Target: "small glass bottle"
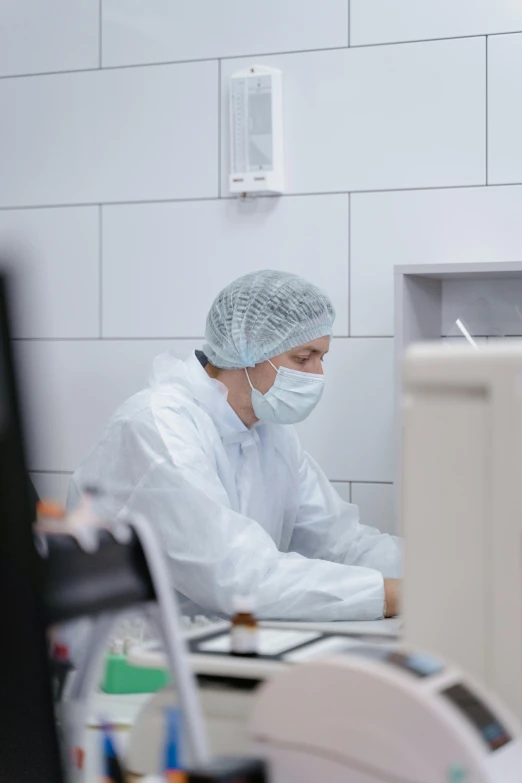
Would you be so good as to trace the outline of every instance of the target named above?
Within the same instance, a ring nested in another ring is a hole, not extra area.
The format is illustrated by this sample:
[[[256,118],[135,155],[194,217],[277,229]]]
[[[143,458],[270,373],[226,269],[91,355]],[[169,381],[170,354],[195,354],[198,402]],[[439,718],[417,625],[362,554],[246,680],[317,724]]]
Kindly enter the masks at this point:
[[[259,629],[257,620],[253,613],[255,609],[255,602],[252,596],[236,596],[233,600],[233,605],[235,613],[231,619],[231,628],[230,632],[231,642],[231,654],[239,656],[252,657],[258,655],[258,641]]]

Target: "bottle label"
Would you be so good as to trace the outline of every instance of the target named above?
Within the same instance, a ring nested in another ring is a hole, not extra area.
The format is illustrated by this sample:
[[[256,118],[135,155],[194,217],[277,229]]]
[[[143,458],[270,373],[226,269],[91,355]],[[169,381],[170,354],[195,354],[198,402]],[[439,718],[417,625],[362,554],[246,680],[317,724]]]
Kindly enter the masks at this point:
[[[236,654],[250,654],[258,652],[258,627],[238,626],[233,626],[231,629],[231,651]]]

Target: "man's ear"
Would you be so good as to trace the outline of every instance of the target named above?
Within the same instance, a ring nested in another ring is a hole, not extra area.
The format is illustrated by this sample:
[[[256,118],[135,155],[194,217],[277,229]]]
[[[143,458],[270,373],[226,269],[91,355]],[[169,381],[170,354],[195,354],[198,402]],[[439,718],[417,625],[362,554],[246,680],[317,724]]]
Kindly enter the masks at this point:
[[[210,377],[214,379],[218,379],[222,371],[221,369],[216,367],[209,362],[206,363],[205,369],[207,373]]]

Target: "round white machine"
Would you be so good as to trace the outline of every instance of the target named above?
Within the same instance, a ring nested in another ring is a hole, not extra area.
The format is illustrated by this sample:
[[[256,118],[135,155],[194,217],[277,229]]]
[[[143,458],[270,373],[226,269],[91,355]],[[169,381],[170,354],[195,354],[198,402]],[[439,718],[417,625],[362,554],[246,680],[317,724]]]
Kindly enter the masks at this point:
[[[522,743],[519,723],[503,706],[453,666],[429,655],[389,648],[361,646],[341,655],[292,667],[271,679],[261,690],[253,706],[250,728],[255,753],[269,760],[271,765],[271,783],[425,783],[522,783]]]

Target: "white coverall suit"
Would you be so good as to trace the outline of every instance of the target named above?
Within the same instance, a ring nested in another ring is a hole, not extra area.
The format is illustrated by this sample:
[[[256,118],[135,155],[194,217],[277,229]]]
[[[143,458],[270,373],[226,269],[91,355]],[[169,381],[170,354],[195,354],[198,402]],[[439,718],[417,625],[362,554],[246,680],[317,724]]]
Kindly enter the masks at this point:
[[[384,602],[383,577],[400,577],[402,562],[401,540],[359,523],[357,507],[342,500],[313,459],[303,450],[293,427],[261,422],[248,430],[227,402],[227,389],[220,381],[209,378],[196,354],[183,363],[168,353],[156,358],[149,387],[127,400],[114,415],[97,446],[72,478],[68,506],[76,503],[82,486],[95,485],[108,492],[101,502],[103,513],[112,519],[139,512],[148,519],[158,535],[168,561],[172,584],[178,592],[184,614],[231,615],[234,595],[254,594],[259,618],[323,621],[382,618]]]

